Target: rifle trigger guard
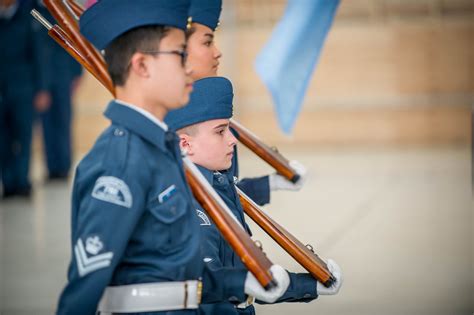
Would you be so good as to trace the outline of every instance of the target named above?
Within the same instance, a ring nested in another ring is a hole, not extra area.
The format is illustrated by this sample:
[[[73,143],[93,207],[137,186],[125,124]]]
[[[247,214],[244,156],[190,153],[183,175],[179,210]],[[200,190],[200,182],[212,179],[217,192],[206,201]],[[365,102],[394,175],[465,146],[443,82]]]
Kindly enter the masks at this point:
[[[305,246],[313,253],[315,253],[314,250],[313,246],[310,244],[306,244]]]
[[[255,244],[259,249],[263,251],[263,243],[262,245],[261,241],[257,240],[254,241]]]

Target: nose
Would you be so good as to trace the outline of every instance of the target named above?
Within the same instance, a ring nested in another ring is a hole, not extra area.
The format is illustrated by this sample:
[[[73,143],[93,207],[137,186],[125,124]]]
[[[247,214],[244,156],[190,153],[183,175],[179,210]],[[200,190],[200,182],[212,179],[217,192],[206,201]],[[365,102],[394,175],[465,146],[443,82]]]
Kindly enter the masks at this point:
[[[229,127],[228,131],[229,135],[229,146],[232,147],[236,145],[237,141],[236,137],[234,135],[230,129]]]
[[[222,57],[222,54],[220,50],[215,46],[214,57],[216,59],[218,59]]]
[[[188,63],[186,63],[185,66],[185,73],[187,76],[191,76],[193,72],[193,70],[190,64]]]

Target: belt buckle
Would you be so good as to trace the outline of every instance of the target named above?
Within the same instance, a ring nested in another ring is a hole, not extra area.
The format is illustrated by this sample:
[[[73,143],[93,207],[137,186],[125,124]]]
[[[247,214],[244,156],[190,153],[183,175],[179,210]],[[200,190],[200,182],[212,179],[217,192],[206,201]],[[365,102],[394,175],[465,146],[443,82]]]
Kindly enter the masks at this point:
[[[202,296],[202,286],[203,288],[202,282],[203,281],[199,280],[197,282],[197,289],[196,293],[197,297],[197,302],[198,306],[201,302]],[[183,306],[184,304],[184,309],[187,309],[188,303],[188,299],[189,295],[188,290],[188,286],[189,286],[187,281],[185,281],[184,284],[184,301]]]
[[[197,287],[197,300],[198,304],[201,304],[202,297],[202,293],[203,285],[201,280],[198,280]]]
[[[240,309],[244,309],[252,305],[255,301],[255,297],[251,296],[248,296],[245,302],[243,302],[237,305],[236,307]]]

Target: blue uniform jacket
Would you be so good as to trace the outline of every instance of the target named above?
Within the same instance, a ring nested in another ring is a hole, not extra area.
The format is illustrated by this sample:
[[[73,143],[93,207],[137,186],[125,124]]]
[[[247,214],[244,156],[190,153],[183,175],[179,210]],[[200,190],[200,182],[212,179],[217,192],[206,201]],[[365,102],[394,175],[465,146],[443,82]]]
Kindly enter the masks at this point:
[[[186,183],[182,167],[178,139],[175,133],[167,132],[136,110],[112,101],[104,114],[113,122],[98,139],[92,149],[77,167],[73,187],[71,224],[72,258],[68,272],[68,282],[59,299],[58,314],[95,314],[98,303],[106,286],[154,282],[203,279],[203,302],[221,301],[228,296],[235,296],[239,300],[245,300],[241,280],[245,271],[223,270],[219,273],[211,272],[204,265],[200,251],[201,237],[199,223],[193,204],[194,200]]]
[[[212,271],[218,272],[224,268],[233,268],[237,270],[243,270],[245,267],[239,257],[227,243],[201,207],[196,210],[201,220],[200,225],[203,236],[202,249],[204,260]],[[215,189],[250,235],[252,235],[250,230],[245,221],[243,209],[234,185],[233,175],[231,171],[227,171],[222,173],[212,172],[202,167],[199,167],[202,173]],[[316,280],[306,273],[289,273],[291,281],[290,285],[286,292],[277,302],[308,302],[317,298],[316,285]],[[229,302],[210,304],[202,304],[201,309],[203,314],[217,314],[221,315],[226,314],[255,314],[255,310],[253,306],[241,309],[235,307],[235,301],[229,299]]]

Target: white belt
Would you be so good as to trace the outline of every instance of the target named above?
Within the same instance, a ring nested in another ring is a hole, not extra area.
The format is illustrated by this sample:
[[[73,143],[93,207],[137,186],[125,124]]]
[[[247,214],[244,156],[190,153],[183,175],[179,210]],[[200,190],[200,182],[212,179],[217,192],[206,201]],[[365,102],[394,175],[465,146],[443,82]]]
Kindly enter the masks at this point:
[[[188,309],[197,309],[200,302],[202,291],[202,282],[197,280],[190,280],[182,282],[160,282],[107,287],[98,306],[98,310],[101,314],[114,313],[122,313],[145,312],[162,311]]]

